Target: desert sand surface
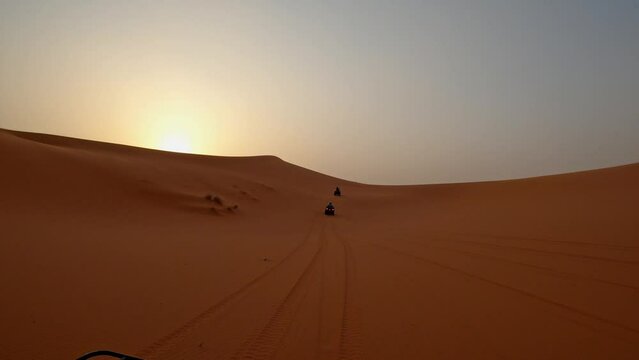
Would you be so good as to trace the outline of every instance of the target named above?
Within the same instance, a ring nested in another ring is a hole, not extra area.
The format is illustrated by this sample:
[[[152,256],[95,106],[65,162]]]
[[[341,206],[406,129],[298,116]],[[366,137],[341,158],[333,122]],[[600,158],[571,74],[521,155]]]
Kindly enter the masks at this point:
[[[0,359],[73,359],[90,350],[110,349],[150,359],[639,359],[639,164],[570,174],[507,181],[421,186],[374,186],[349,182],[298,167],[272,156],[222,157],[187,155],[46,135],[0,130]],[[323,216],[323,207],[332,200],[337,208],[336,217]],[[345,195],[336,199],[331,193],[338,184]]]

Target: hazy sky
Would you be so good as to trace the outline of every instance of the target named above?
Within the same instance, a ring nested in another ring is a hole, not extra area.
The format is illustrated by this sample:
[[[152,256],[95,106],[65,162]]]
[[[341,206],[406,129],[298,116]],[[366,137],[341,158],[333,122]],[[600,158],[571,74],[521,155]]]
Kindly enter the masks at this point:
[[[569,0],[292,1],[14,1],[0,0],[0,127],[57,134],[147,147],[182,148],[200,153],[220,155],[274,154],[294,163],[340,177],[371,183],[424,183],[512,178],[594,168],[639,161],[639,0]]]

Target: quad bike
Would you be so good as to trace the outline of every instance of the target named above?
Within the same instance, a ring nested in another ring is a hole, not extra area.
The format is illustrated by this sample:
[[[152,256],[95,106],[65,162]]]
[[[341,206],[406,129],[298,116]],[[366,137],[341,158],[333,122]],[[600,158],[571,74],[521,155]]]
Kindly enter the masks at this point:
[[[333,207],[328,207],[328,205],[325,209],[324,214],[328,216],[334,216],[335,214],[335,208]]]
[[[140,358],[111,351],[105,350],[99,350],[101,351],[96,351],[88,353],[78,358],[77,360],[85,360],[96,357],[107,356],[113,357],[122,360],[142,360]]]

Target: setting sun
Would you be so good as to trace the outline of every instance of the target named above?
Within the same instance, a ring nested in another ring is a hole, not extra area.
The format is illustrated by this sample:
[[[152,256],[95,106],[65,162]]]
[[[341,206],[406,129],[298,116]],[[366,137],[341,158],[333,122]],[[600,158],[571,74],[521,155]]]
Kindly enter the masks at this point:
[[[215,141],[214,136],[212,116],[208,113],[203,112],[195,102],[185,100],[161,101],[149,101],[140,117],[144,119],[143,124],[139,129],[141,136],[145,138],[146,147],[167,151],[185,153],[203,153],[212,149],[212,145]]]
[[[193,152],[193,148],[191,139],[187,136],[183,134],[176,133],[172,133],[164,136],[161,140],[158,147],[161,150],[171,151],[174,152],[189,153]]]

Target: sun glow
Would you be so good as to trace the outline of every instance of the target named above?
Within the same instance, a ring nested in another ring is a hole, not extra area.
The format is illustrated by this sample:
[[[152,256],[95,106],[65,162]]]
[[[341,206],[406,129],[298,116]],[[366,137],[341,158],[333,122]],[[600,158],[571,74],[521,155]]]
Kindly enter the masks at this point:
[[[178,133],[170,133],[163,136],[159,144],[159,149],[167,151],[186,153],[192,153],[194,150],[193,146],[192,141],[187,135]]]
[[[200,110],[198,106],[190,101],[170,101],[164,100],[159,104],[151,102],[146,108],[147,113],[144,117],[146,126],[142,129],[148,147],[166,151],[185,153],[205,153],[210,150],[211,143],[213,140],[211,135],[211,122],[203,120],[211,117]]]

